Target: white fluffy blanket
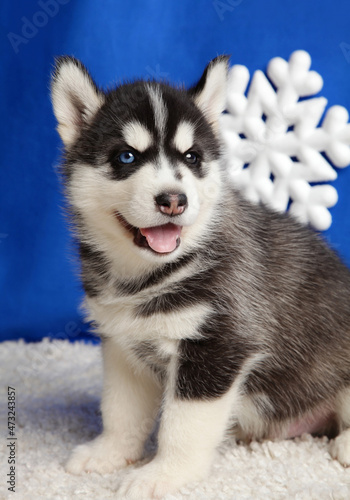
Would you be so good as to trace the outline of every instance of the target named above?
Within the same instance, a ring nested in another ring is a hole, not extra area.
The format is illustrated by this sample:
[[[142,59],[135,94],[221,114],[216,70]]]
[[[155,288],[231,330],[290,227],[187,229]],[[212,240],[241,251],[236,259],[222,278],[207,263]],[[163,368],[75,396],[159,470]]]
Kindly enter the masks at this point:
[[[48,499],[63,500],[112,499],[124,472],[101,476],[95,473],[76,476],[65,473],[64,464],[75,445],[90,440],[101,431],[99,405],[102,383],[101,356],[99,346],[63,341],[50,342],[46,339],[40,343],[6,342],[0,344],[1,415],[0,480],[0,498],[19,500]],[[327,438],[318,439],[305,435],[294,440],[253,443],[249,446],[227,442],[220,447],[209,478],[205,482],[188,485],[177,494],[168,496],[166,500],[283,500],[287,499],[308,500],[350,500],[350,469],[344,469],[329,456]],[[16,435],[15,494],[7,490],[8,456],[9,452],[7,422],[7,386],[15,387],[16,396]]]

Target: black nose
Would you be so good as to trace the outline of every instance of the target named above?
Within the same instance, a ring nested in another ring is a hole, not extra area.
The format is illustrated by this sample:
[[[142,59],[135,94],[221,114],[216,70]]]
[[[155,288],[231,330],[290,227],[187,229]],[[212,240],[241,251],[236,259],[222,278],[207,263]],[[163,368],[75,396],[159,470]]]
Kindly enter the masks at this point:
[[[187,197],[184,193],[179,194],[169,193],[162,193],[155,197],[156,203],[160,211],[165,214],[170,215],[178,215],[183,213],[187,206]]]

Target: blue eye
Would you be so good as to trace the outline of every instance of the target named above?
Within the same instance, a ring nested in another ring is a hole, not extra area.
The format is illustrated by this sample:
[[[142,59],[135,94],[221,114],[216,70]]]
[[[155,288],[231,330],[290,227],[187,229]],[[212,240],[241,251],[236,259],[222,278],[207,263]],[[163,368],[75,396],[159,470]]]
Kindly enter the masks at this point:
[[[198,157],[196,153],[192,152],[189,152],[185,154],[185,159],[187,163],[192,164],[196,164],[198,160]]]
[[[134,162],[135,161],[135,157],[133,153],[130,151],[124,151],[126,152],[122,152],[118,157],[118,161],[121,163],[126,164],[130,164]]]

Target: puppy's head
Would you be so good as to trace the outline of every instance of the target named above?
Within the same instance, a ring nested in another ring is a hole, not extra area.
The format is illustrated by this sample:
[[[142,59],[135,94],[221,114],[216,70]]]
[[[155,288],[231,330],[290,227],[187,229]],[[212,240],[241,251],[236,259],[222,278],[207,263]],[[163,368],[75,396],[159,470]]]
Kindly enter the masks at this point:
[[[217,137],[218,119],[225,106],[225,100],[228,58],[224,55],[210,62],[197,85],[187,90],[152,81],[138,81],[122,85],[106,93],[98,88],[83,65],[72,57],[62,57],[57,60],[52,82],[52,99],[59,132],[65,147],[64,171],[69,201],[75,214],[79,216],[79,228],[85,238],[108,251],[123,251],[137,259],[159,262],[169,261],[200,244],[205,233],[220,192],[219,146]]]

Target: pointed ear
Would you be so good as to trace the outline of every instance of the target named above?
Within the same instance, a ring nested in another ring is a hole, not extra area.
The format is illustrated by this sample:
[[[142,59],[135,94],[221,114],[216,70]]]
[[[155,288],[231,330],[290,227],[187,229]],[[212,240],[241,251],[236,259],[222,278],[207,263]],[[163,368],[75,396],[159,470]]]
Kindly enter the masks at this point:
[[[82,63],[73,57],[65,56],[56,59],[55,67],[52,78],[51,87],[51,94],[54,112],[58,122],[57,129],[65,146],[71,145],[77,138],[83,125],[89,123],[102,105],[104,101],[104,94],[99,90],[86,69]]]
[[[196,104],[202,111],[213,128],[217,130],[219,115],[225,110],[226,100],[226,91],[228,71],[229,56],[224,55],[217,57],[210,62],[206,68],[199,82],[193,87],[189,89],[189,92]]]

